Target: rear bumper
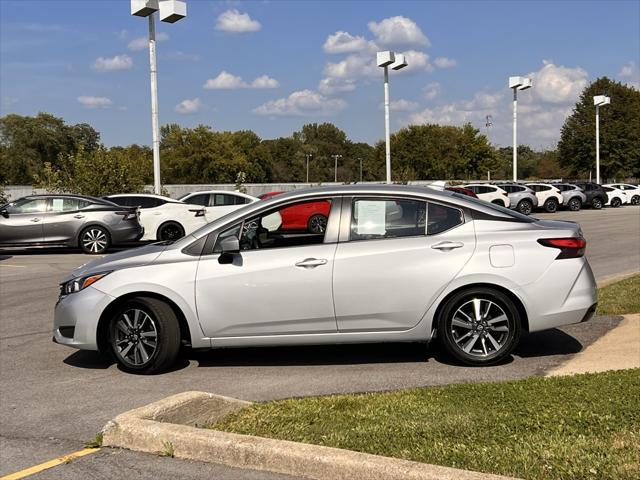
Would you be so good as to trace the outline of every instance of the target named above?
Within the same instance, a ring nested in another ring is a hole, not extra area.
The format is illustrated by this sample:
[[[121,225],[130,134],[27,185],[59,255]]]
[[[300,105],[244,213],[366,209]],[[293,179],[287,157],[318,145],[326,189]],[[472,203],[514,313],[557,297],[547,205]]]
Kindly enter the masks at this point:
[[[144,233],[144,229],[141,225],[137,224],[127,225],[112,228],[111,232],[111,236],[112,244],[116,244],[129,242],[133,242],[139,240],[143,237]]]

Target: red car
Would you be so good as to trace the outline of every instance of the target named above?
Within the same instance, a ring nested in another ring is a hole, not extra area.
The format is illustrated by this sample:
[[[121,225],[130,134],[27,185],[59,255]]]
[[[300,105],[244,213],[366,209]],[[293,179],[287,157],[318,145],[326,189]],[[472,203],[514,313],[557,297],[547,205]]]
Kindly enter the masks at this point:
[[[445,190],[452,191],[458,193],[476,198],[478,198],[476,194],[471,190],[467,188],[461,187],[446,187]]]
[[[329,201],[317,201],[315,202],[310,202],[282,209],[279,211],[282,221],[279,230],[306,230],[312,233],[323,233],[326,229],[328,217],[331,205]],[[269,192],[259,196],[262,201],[285,192],[277,191],[275,192]]]

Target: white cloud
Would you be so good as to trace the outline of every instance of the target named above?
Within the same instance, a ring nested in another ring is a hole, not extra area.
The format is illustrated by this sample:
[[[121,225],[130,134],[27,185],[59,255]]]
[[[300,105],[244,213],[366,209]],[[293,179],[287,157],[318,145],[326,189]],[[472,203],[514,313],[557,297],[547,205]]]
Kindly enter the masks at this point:
[[[139,37],[134,39],[129,42],[127,46],[130,50],[134,51],[138,51],[148,49],[149,45],[149,40],[147,36],[142,36],[144,37]],[[165,32],[160,32],[156,34],[156,42],[162,42],[168,40],[169,36]]]
[[[182,114],[191,114],[196,113],[201,110],[202,106],[202,102],[199,98],[192,99],[185,99],[175,106],[175,111]]]
[[[401,99],[397,100],[392,100],[390,103],[390,110],[394,111],[403,112],[408,112],[417,110],[419,106],[417,102],[410,101],[405,99]],[[382,103],[381,107],[385,106]]]
[[[327,63],[324,70],[324,74],[328,77],[332,78],[349,79],[356,79],[373,76],[377,70],[374,57],[372,56],[364,56],[353,54],[348,56],[340,62],[333,63],[331,62]]]
[[[279,83],[276,79],[271,78],[267,75],[262,75],[254,79],[250,86],[255,89],[270,89],[279,87]]]
[[[432,100],[436,98],[441,92],[441,85],[437,82],[433,82],[428,84],[422,89],[424,98],[428,100]]]
[[[623,65],[623,66],[618,74],[618,76],[623,77],[633,77],[636,72],[636,65],[634,61],[630,61]]]
[[[338,78],[327,77],[320,80],[318,87],[319,92],[325,95],[333,95],[341,93],[348,92],[355,90],[356,86],[355,80]]]
[[[261,29],[261,25],[259,21],[253,19],[246,13],[242,13],[236,9],[230,9],[220,14],[217,19],[216,28],[218,30],[231,33],[241,33],[254,32]]]
[[[385,47],[392,46],[430,46],[430,41],[424,34],[418,25],[412,20],[406,17],[400,16],[396,16],[384,19],[378,23],[372,21],[368,23],[369,30],[375,35],[377,43]]]
[[[98,57],[92,65],[92,68],[96,71],[101,72],[105,72],[131,69],[133,66],[133,62],[132,58],[125,54],[121,55],[117,55],[113,57],[109,58],[102,57]]]
[[[244,81],[240,76],[236,76],[223,70],[217,77],[208,79],[202,88],[209,89],[242,89],[246,88],[261,89],[267,89],[276,88],[280,85],[278,81],[266,75],[262,75],[253,80],[250,84]]]
[[[200,56],[196,54],[189,53],[181,51],[170,51],[165,56],[166,59],[178,61],[191,61],[195,62],[200,60]]]
[[[536,98],[549,103],[571,103],[576,101],[581,92],[588,84],[588,76],[586,71],[579,67],[573,68],[569,68],[562,66],[557,66],[551,62],[545,60],[541,69],[531,74],[533,78],[533,86],[532,91]]]
[[[426,53],[414,50],[404,51],[404,53],[408,66],[398,71],[400,73],[411,73],[419,71],[425,71],[429,72],[433,70],[433,66],[429,62],[429,57]]]
[[[315,91],[306,90],[292,92],[288,97],[270,101],[254,109],[253,112],[258,115],[271,116],[325,116],[335,114],[346,107],[346,102],[341,99],[334,99],[328,98]]]
[[[88,108],[107,108],[113,105],[112,100],[106,97],[94,96],[77,96],[77,101],[84,106]]]
[[[457,65],[457,61],[455,59],[451,59],[446,57],[438,57],[434,60],[434,64],[439,68],[451,68],[456,66]]]
[[[334,54],[357,53],[365,50],[373,52],[376,48],[375,44],[361,36],[353,36],[347,32],[342,31],[338,31],[333,34],[328,36],[323,46],[324,51],[327,53]]]

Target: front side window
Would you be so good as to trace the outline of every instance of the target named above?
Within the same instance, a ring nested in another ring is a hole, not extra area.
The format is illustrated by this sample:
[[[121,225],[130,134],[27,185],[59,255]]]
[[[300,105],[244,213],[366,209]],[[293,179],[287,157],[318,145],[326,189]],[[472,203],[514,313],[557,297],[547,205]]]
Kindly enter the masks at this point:
[[[6,208],[6,209],[9,214],[22,214],[41,213],[45,212],[47,203],[45,199],[22,199],[12,203],[9,203]]]

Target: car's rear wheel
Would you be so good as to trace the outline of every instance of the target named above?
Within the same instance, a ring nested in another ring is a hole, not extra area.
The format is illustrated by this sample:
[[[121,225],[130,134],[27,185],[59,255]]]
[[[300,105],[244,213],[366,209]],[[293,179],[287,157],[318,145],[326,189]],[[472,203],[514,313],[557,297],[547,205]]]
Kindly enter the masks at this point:
[[[554,213],[557,211],[559,204],[556,198],[550,198],[545,201],[544,206],[545,211],[549,213]]]
[[[326,231],[327,223],[327,217],[321,214],[317,214],[310,217],[308,221],[308,228],[309,232],[313,233],[318,234],[324,233]]]
[[[620,207],[622,203],[620,199],[618,197],[614,197],[611,201],[610,203],[611,207],[616,208]]]
[[[521,319],[517,308],[507,296],[500,292],[489,288],[479,287],[460,292],[447,301],[440,316],[438,328],[438,335],[445,349],[457,359],[466,364],[473,365],[488,365],[496,363],[508,356],[518,344],[521,332]]]
[[[526,215],[530,215],[533,209],[533,203],[529,200],[525,199],[520,201],[517,205],[517,211],[522,214]]]
[[[164,302],[157,299],[145,297],[140,297],[126,302],[115,313],[111,319],[109,327],[109,344],[116,361],[123,370],[133,373],[151,374],[162,372],[175,363],[180,347],[180,331],[177,317],[171,307]]]
[[[580,199],[576,197],[570,199],[568,203],[568,207],[570,211],[578,211],[581,209],[582,203]]]
[[[604,203],[602,199],[600,197],[596,197],[592,199],[592,208],[595,209],[600,209],[602,208]]]
[[[185,236],[185,230],[179,223],[175,222],[166,222],[159,227],[157,233],[157,239],[163,241],[169,241],[167,240],[175,241]]]
[[[109,233],[105,228],[98,226],[91,226],[82,231],[79,237],[79,246],[84,253],[89,254],[101,254],[107,251],[111,244],[111,241]]]

